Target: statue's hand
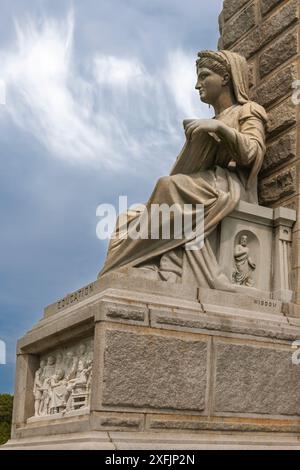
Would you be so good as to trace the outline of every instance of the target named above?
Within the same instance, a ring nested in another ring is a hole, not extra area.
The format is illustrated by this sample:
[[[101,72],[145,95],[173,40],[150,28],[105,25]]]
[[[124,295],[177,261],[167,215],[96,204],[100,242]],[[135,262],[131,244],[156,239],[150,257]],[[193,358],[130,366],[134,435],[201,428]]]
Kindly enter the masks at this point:
[[[248,257],[248,262],[250,267],[254,270],[256,269],[256,263],[254,262],[249,258]]]
[[[198,119],[200,120],[184,121],[184,123],[185,131],[187,139],[187,140],[191,139],[201,132],[205,132],[209,133],[210,132],[214,133],[218,132],[220,128],[220,124],[218,120],[212,119]]]

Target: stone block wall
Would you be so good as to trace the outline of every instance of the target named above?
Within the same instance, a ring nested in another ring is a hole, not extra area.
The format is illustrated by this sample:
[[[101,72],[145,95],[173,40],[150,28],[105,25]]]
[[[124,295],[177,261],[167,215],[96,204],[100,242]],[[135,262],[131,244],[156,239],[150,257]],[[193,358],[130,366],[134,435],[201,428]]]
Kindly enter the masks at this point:
[[[232,50],[246,57],[249,64],[251,93],[251,97],[266,108],[269,114],[269,122],[267,134],[267,152],[259,181],[259,190],[260,204],[270,207],[284,206],[299,211],[300,201],[300,184],[299,180],[300,166],[299,150],[300,140],[300,105],[295,104],[292,98],[295,93],[295,81],[300,79],[299,38],[299,30],[300,0],[224,0],[223,10],[219,19],[221,37],[219,43],[219,48]],[[294,302],[300,304],[300,258],[298,254],[300,238],[300,222],[299,217],[293,233],[292,268],[291,276],[293,288],[295,292]],[[295,95],[300,99],[300,92]]]

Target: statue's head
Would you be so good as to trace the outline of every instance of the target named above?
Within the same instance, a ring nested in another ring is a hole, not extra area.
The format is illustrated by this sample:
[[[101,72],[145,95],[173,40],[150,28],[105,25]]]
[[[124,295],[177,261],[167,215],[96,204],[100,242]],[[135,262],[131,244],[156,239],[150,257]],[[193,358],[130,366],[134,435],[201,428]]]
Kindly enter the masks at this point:
[[[45,359],[41,359],[40,362],[40,368],[43,369],[44,369],[47,364],[47,361]]]
[[[72,361],[73,363],[74,355],[73,351],[68,351],[66,354],[65,359],[65,363],[66,361],[69,365]]]
[[[79,360],[78,365],[77,371],[80,372],[81,372],[87,367],[86,362],[87,361]]]
[[[55,365],[56,361],[56,360],[55,356],[50,355],[48,358],[47,364],[50,366],[51,366]]]
[[[85,343],[81,343],[79,346],[78,351],[79,355],[81,356],[85,354],[87,350],[86,344]]]
[[[56,364],[61,364],[63,360],[63,354],[60,352],[58,352],[56,356]]]
[[[198,59],[196,63],[197,67],[197,74],[198,78],[196,88],[200,92],[200,100],[208,104],[214,104],[222,93],[227,92],[232,94],[232,89],[231,70],[229,62],[218,52],[208,51],[205,50],[198,53]]]
[[[65,375],[65,373],[63,369],[58,369],[55,374],[56,380],[58,381],[63,379]]]
[[[240,242],[241,246],[246,247],[248,242],[248,238],[247,235],[242,235],[240,239]]]

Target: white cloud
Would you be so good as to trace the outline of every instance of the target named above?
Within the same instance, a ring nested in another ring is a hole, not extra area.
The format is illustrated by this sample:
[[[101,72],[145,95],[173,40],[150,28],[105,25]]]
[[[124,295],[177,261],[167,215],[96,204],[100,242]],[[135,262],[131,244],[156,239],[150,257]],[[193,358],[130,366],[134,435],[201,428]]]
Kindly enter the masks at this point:
[[[117,169],[127,165],[153,161],[161,162],[161,154],[169,143],[170,151],[184,139],[178,128],[179,122],[185,118],[199,116],[199,105],[197,94],[194,90],[195,80],[194,58],[187,56],[182,50],[173,51],[165,61],[165,66],[157,73],[152,73],[135,57],[121,58],[110,55],[105,55],[98,51],[85,59],[85,68],[89,70],[88,78],[82,76],[73,57],[75,53],[73,39],[75,23],[73,12],[62,21],[47,19],[41,22],[29,19],[16,24],[16,43],[11,49],[0,52],[3,78],[7,86],[7,110],[19,127],[29,132],[37,139],[55,156],[71,163],[95,165],[100,165]],[[172,155],[163,158],[176,158]]]
[[[6,85],[4,81],[2,80],[0,80],[0,105],[5,105],[6,101]]]
[[[197,117],[199,114],[199,101],[194,99],[198,92],[195,92],[196,77],[195,58],[188,56],[181,50],[176,50],[171,52],[168,58],[167,65],[165,72],[165,80],[171,91],[178,109],[183,113],[191,117]],[[203,106],[202,110],[204,110],[204,104]]]
[[[128,86],[138,79],[143,80],[146,73],[144,67],[137,60],[133,59],[127,60],[123,58],[119,58],[112,56],[98,56],[94,58],[95,68],[95,76],[99,85],[120,86]]]

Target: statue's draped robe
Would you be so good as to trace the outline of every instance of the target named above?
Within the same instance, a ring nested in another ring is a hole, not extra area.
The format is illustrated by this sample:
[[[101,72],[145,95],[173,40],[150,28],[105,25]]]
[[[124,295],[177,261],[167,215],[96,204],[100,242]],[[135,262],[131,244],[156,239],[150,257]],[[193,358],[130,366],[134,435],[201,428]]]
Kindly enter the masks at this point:
[[[246,63],[243,58],[227,51],[223,51],[231,65],[233,83],[237,103],[215,117],[233,129],[235,136],[232,143],[212,133],[200,132],[191,140],[187,141],[172,170],[170,176],[160,178],[145,208],[149,217],[148,224],[150,235],[151,215],[151,205],[156,204],[178,205],[183,213],[184,205],[190,204],[192,215],[196,220],[196,207],[201,203],[204,207],[204,247],[200,250],[186,250],[186,245],[193,238],[169,239],[128,239],[128,227],[132,221],[137,222],[146,213],[132,211],[125,225],[120,224],[110,244],[105,265],[99,276],[109,273],[124,267],[138,267],[147,265],[156,270],[161,279],[170,280],[169,274],[173,272],[173,278],[177,282],[184,277],[184,270],[189,272],[189,282],[202,286],[227,290],[233,287],[230,282],[222,273],[207,238],[222,220],[234,210],[240,199],[257,204],[257,176],[262,164],[265,151],[265,126],[267,119],[264,109],[256,103],[248,100]]]
[[[236,268],[234,272],[234,279],[237,284],[251,286],[252,282],[251,275],[254,270],[253,266],[255,265],[249,256],[249,248],[241,245],[238,245],[235,250],[234,256],[235,260],[235,264]]]

